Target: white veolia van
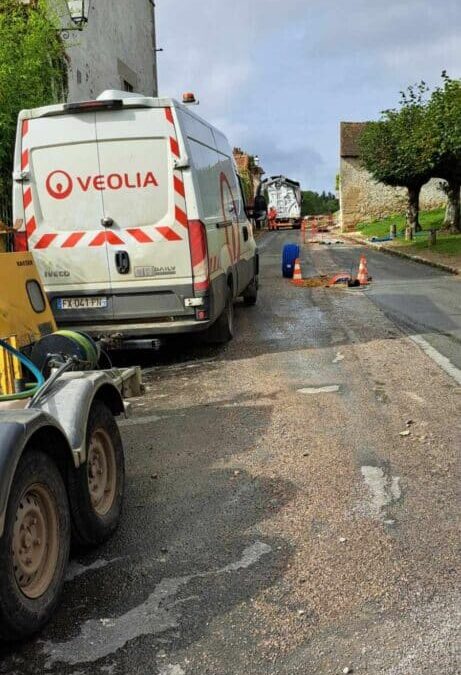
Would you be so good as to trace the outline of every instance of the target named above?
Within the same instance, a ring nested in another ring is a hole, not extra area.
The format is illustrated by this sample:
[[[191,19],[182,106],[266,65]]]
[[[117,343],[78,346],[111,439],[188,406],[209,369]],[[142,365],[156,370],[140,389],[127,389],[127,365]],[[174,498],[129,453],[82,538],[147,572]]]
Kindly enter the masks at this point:
[[[125,92],[107,91],[95,101],[54,106],[20,112],[14,174],[14,212],[17,228],[15,248],[31,250],[39,267],[58,324],[107,340],[113,346],[148,346],[156,336],[209,329],[209,337],[218,343],[231,339],[233,332],[233,300],[242,295],[246,304],[255,304],[258,284],[258,254],[230,147],[224,135],[193,113],[189,107],[170,99],[155,99]]]

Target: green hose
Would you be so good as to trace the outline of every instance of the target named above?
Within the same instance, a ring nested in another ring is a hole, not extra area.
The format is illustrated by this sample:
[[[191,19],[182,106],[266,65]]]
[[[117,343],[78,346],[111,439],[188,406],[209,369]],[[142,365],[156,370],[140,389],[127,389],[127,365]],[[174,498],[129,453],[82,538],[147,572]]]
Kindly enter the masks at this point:
[[[25,366],[37,379],[37,383],[30,383],[26,384],[26,390],[18,393],[5,395],[0,395],[0,402],[23,400],[32,398],[44,384],[44,379],[42,373],[37,368],[33,362],[28,359],[20,352],[11,347],[8,343],[0,340],[0,346],[7,350]],[[83,355],[82,361],[85,361],[91,369],[96,369],[100,358],[100,354],[95,342],[89,336],[75,331],[65,330],[60,330],[52,334],[67,338],[75,343],[80,349]]]
[[[5,402],[29,399],[35,395],[44,384],[44,378],[41,372],[37,368],[33,362],[29,360],[26,356],[16,349],[11,346],[8,342],[0,339],[0,347],[6,350],[34,375],[37,381],[29,388],[26,391],[13,394],[0,395],[0,402]]]
[[[92,368],[96,368],[99,361],[100,355],[94,341],[88,336],[82,333],[68,330],[59,330],[53,334],[69,338],[79,345],[85,354],[86,360],[91,366]]]
[[[23,392],[7,395],[0,395],[0,402],[6,402],[20,400],[26,400],[31,398],[37,393],[41,386],[42,385],[35,385],[34,388],[29,389]]]

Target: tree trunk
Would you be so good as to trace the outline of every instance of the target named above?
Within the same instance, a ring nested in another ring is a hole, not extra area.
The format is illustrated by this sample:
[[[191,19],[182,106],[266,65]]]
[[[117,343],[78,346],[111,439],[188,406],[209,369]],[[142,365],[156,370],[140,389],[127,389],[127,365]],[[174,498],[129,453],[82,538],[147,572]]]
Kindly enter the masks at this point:
[[[408,226],[413,228],[415,232],[421,231],[421,226],[419,223],[419,201],[421,189],[421,186],[412,186],[407,188],[408,190],[408,201],[406,217]]]
[[[451,180],[447,182],[446,192],[448,197],[447,207],[445,216],[444,227],[451,232],[457,233],[461,232],[461,214],[460,191],[460,182],[456,180]]]

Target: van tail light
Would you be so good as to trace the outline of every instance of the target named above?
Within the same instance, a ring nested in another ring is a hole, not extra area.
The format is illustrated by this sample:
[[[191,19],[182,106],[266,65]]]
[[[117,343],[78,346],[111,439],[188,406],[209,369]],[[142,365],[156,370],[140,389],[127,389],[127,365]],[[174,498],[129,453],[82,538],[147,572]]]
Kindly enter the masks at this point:
[[[25,230],[23,231],[15,231],[13,235],[13,244],[14,252],[23,252],[28,251],[28,245],[27,234]]]
[[[207,242],[206,229],[204,224],[198,220],[189,220],[188,223],[191,258],[193,271],[194,291],[199,292],[204,292],[208,290],[210,285],[208,259]]]

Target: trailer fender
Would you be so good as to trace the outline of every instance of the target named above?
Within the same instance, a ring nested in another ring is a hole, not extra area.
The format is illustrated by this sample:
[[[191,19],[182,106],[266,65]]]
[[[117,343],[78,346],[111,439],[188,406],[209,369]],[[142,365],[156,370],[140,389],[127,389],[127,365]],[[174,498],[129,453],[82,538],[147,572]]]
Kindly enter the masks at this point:
[[[32,443],[36,442],[39,448],[57,460],[58,466],[64,476],[66,464],[74,462],[73,453],[63,430],[49,414],[35,410],[17,410],[13,411],[0,413],[0,538],[3,534],[6,512],[12,483],[19,461],[22,455]]]
[[[43,399],[38,402],[38,407],[55,418],[64,431],[72,449],[76,468],[86,461],[86,437],[88,417],[93,401],[97,399],[105,403],[115,416],[123,414],[125,410],[121,393],[111,377],[103,371],[99,372],[95,371],[90,373],[68,373],[58,380],[53,388]]]

